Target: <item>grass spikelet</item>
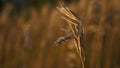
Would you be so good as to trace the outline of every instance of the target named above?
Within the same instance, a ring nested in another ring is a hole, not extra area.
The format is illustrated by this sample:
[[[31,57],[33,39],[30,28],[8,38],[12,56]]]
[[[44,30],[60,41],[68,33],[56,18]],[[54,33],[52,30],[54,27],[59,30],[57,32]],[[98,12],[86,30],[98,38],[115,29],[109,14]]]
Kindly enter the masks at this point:
[[[70,9],[66,7],[60,6],[61,7],[57,7],[57,8],[60,12],[61,13],[65,16],[61,16],[67,23],[70,29],[69,31],[72,32],[66,37],[72,37],[70,36],[74,37],[71,39],[74,39],[74,44],[76,48],[77,52],[79,55],[81,63],[82,68],[84,68],[85,56],[83,55],[86,55],[82,53],[85,53],[81,51],[83,51],[82,48],[84,49],[84,43],[83,30],[83,26],[80,20],[79,21],[79,17],[78,19],[74,12],[70,10]],[[58,43],[57,44],[61,43],[60,42],[60,41],[64,41],[68,39],[69,39],[71,38],[67,38],[65,39],[66,36],[63,36],[61,40],[61,37],[56,40],[60,40],[56,42]],[[73,35],[70,35],[71,34]]]

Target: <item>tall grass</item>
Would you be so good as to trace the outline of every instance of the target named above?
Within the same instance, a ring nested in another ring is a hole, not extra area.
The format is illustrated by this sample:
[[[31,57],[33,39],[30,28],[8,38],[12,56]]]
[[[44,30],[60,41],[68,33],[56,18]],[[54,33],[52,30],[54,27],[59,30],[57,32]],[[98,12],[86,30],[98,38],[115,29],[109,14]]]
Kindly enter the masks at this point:
[[[68,65],[72,65],[73,63],[76,68],[80,68],[81,64],[80,60],[78,60],[79,58],[75,52],[76,51],[74,47],[71,46],[75,43],[71,41],[60,46],[56,47],[53,43],[56,38],[60,36],[64,35],[64,31],[60,31],[61,26],[66,27],[66,23],[61,23],[66,21],[60,18],[61,15],[56,8],[52,8],[48,5],[43,6],[40,11],[33,8],[28,9],[29,11],[25,10],[20,14],[19,15],[15,14],[11,16],[9,14],[12,8],[12,5],[8,4],[7,4],[2,11],[0,15],[0,68],[18,68],[22,67],[29,68],[63,68],[67,66]],[[120,46],[119,47],[120,41],[119,43],[120,37],[120,33],[119,29],[120,25],[119,23],[120,21],[120,17],[119,13],[120,11],[119,7],[120,5],[120,1],[118,0],[90,0],[81,0],[77,3],[73,3],[69,4],[66,5],[81,16],[85,31],[84,32],[86,38],[85,42],[86,48],[86,57],[85,68],[120,68],[119,62],[120,64],[119,58],[120,54],[119,50]],[[70,63],[70,61],[66,62],[68,54],[69,54],[69,57],[76,59]]]
[[[82,68],[84,68],[84,66],[85,56],[81,56],[83,55],[81,54],[85,52],[82,52],[82,47],[84,47],[86,46],[82,43],[84,42],[83,39],[84,41],[83,37],[84,39],[83,34],[83,26],[80,19],[79,19],[73,11],[66,7],[60,6],[62,7],[57,7],[59,11],[63,14],[65,15],[61,17],[65,20],[66,20],[69,28],[69,30],[64,29],[64,31],[68,33],[68,35],[63,37],[61,37],[57,39],[57,43],[55,44],[59,44],[67,40],[71,39],[71,36],[74,40],[74,44],[79,55],[81,63]]]

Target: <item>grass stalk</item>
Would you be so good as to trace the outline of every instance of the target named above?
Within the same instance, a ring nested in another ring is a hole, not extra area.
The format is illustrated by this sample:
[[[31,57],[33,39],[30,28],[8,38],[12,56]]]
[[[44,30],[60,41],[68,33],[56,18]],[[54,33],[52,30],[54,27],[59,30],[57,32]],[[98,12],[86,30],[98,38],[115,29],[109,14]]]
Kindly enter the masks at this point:
[[[75,14],[73,11],[66,7],[63,7],[63,6],[57,7],[58,10],[60,11],[60,13],[62,13],[64,16],[61,17],[67,22],[69,29],[69,31],[71,31],[71,34],[72,34],[74,41],[74,44],[78,54],[79,54],[80,60],[81,61],[81,66],[82,66],[82,68],[84,68],[84,62],[85,62],[85,59],[83,59],[83,57],[85,58],[85,56],[83,56],[83,54],[82,54],[82,47],[84,47],[84,45],[83,44],[81,44],[83,42],[83,27],[81,22],[78,17]],[[60,38],[58,38],[57,40],[60,40],[60,42],[57,44],[58,45],[61,41],[63,42],[63,41],[65,41],[65,39],[64,40]],[[64,37],[63,37],[64,38]],[[67,39],[66,39],[67,40]],[[63,40],[63,41],[62,41]],[[84,52],[83,53],[84,53]]]

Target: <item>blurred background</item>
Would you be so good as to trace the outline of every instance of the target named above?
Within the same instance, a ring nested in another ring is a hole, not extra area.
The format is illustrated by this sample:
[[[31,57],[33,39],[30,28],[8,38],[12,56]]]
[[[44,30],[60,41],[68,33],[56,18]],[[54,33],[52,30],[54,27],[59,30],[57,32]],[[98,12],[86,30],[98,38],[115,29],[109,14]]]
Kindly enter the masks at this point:
[[[57,2],[59,1],[55,0],[0,0],[0,68],[81,68],[81,64],[80,61],[79,56],[76,52],[74,45],[73,40],[65,42],[65,43],[59,46],[54,46],[54,42],[58,37],[66,35],[64,34],[66,33],[60,30],[62,27],[66,27],[66,23],[62,18],[61,20],[61,15],[57,9],[56,8]],[[86,57],[85,68],[120,68],[120,0],[63,0],[63,1],[67,7],[68,7],[75,12],[81,17],[82,22],[84,26],[85,33]]]

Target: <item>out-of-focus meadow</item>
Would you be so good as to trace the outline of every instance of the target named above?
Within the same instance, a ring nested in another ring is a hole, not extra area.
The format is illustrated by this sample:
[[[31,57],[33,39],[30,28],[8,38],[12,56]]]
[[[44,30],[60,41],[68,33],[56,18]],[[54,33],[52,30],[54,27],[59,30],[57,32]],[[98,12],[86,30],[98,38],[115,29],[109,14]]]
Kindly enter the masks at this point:
[[[25,1],[23,0],[17,0],[21,2],[17,2],[16,2],[12,4],[11,2],[7,3],[1,3],[0,12],[0,68],[80,68],[81,65],[79,57],[77,53],[76,52],[73,42],[73,40],[65,42],[65,43],[59,46],[54,46],[54,41],[59,37],[65,35],[65,33],[59,29],[66,26],[65,20],[61,19],[61,15],[56,8],[56,2],[51,0],[52,1],[47,2],[47,0],[39,0],[35,2],[31,0],[27,4],[21,1]],[[75,12],[81,17],[83,25],[84,25],[85,38],[86,52],[86,57],[85,68],[120,68],[120,16],[120,0],[72,0],[69,2],[66,0],[66,6],[67,6]]]

